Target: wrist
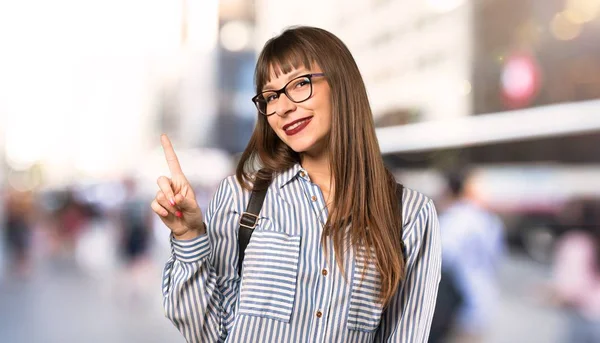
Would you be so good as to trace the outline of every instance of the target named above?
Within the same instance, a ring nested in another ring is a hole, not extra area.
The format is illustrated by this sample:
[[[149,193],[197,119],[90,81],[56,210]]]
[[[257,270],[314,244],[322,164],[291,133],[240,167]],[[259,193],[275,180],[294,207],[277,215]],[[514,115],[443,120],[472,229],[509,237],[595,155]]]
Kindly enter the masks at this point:
[[[190,228],[189,230],[182,234],[178,235],[174,233],[173,234],[173,238],[177,240],[191,240],[196,238],[206,233],[206,227],[204,223],[203,222],[196,228]]]

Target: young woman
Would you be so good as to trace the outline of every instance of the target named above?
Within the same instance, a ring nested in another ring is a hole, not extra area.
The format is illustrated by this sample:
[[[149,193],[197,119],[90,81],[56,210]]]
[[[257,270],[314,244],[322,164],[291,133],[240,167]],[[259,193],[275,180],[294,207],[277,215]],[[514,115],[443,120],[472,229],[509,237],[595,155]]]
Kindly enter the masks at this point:
[[[164,269],[163,292],[166,315],[189,342],[427,342],[440,276],[441,250],[437,217],[432,201],[416,191],[404,189],[401,204],[396,193],[397,185],[392,175],[384,166],[375,133],[373,119],[364,84],[356,64],[347,47],[333,34],[319,28],[297,27],[288,30],[267,42],[258,59],[255,74],[257,95],[253,99],[258,111],[258,120],[252,136],[240,160],[236,174],[222,181],[205,215],[198,209],[194,194],[180,167],[171,143],[166,136],[160,137],[172,176],[158,178],[160,190],[151,206],[172,231],[172,256]],[[241,215],[245,211],[253,185],[270,181],[258,222],[245,253],[241,277],[238,273],[238,231]]]

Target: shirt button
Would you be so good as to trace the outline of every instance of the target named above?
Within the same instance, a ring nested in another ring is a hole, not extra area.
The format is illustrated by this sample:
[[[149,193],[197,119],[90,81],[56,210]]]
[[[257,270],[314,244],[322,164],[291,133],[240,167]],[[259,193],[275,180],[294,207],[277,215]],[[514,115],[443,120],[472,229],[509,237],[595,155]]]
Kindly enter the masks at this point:
[[[311,199],[313,202],[317,200],[317,197],[313,195],[311,198]]]
[[[317,318],[321,318],[322,317],[322,313],[320,310],[316,312],[316,316]]]
[[[305,174],[302,170],[300,173],[301,178],[302,177],[306,176],[305,175]]]
[[[325,269],[322,270],[322,275],[325,276],[328,274],[328,271]]]

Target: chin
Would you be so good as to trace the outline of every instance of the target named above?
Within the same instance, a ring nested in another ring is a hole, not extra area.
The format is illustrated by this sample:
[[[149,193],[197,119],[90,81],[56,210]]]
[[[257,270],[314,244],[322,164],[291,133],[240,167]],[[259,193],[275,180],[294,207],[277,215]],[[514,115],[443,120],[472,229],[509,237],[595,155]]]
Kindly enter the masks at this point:
[[[303,153],[311,150],[312,146],[304,144],[292,144],[288,145],[291,149],[298,153]]]
[[[298,153],[306,153],[315,152],[321,149],[319,149],[320,144],[316,141],[312,139],[309,139],[311,140],[293,142],[287,145],[291,148],[291,149]]]

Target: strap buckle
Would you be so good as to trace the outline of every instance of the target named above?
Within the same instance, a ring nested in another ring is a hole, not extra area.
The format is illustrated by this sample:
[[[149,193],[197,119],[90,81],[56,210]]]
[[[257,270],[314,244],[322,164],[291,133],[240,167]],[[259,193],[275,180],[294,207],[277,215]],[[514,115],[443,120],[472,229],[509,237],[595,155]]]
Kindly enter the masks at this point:
[[[258,220],[258,216],[252,213],[246,212],[244,212],[241,217],[239,222],[240,226],[245,227],[252,230],[256,227]]]

